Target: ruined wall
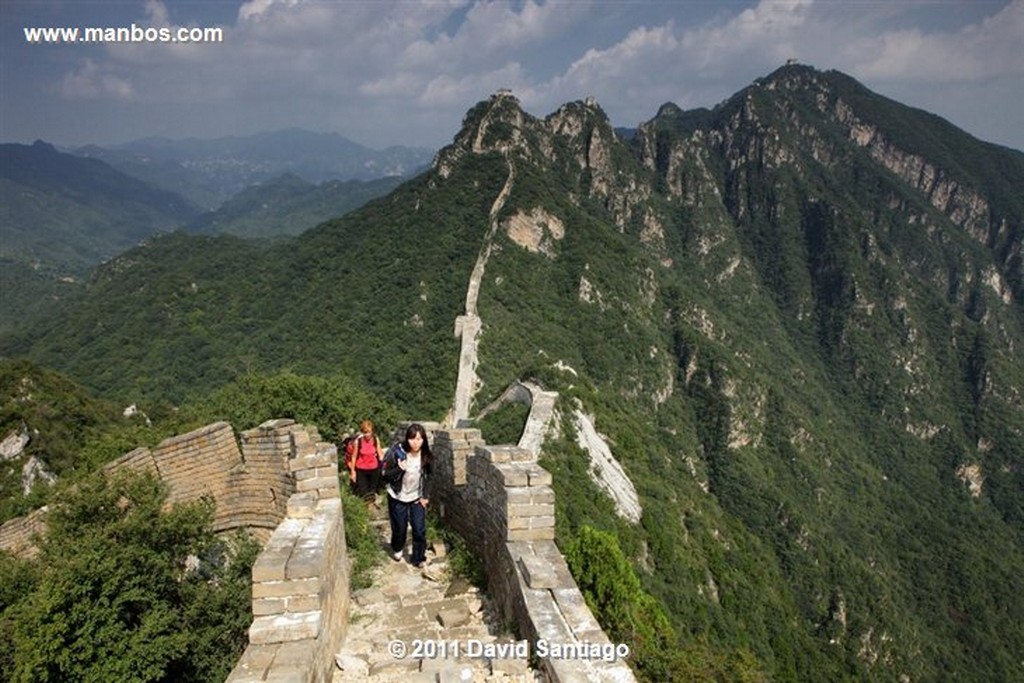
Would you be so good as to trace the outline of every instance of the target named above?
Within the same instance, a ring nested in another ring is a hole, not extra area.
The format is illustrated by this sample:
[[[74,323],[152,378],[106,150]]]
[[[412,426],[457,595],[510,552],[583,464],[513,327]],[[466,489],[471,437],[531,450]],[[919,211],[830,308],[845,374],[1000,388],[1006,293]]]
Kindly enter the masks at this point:
[[[45,507],[34,511],[27,516],[11,519],[0,526],[0,550],[5,550],[21,558],[30,558],[36,556],[38,549],[34,539],[45,532],[45,519],[47,508]]]
[[[321,439],[315,427],[299,426],[292,420],[281,419],[269,421],[240,435],[241,447],[230,424],[223,422],[214,423],[185,434],[168,438],[152,449],[140,447],[108,463],[103,469],[108,475],[125,470],[144,471],[154,474],[168,485],[168,502],[172,504],[210,497],[215,503],[213,527],[218,533],[244,527],[264,543],[285,515],[288,498],[296,491],[296,478],[288,469],[295,442],[315,442]],[[0,549],[30,558],[36,551],[32,536],[45,531],[45,507],[25,517],[10,520],[0,527]]]
[[[349,581],[348,562],[338,480],[337,448],[322,441],[316,429],[281,418],[242,433],[240,446],[229,423],[220,422],[165,440],[153,449],[138,448],[109,463],[103,470],[109,474],[125,470],[152,472],[168,484],[170,504],[210,497],[215,501],[214,529],[221,532],[245,526],[266,544],[253,567],[253,622],[249,630],[250,643],[228,680],[234,683],[274,680],[320,683],[331,680],[335,653],[343,641],[347,622]],[[35,554],[34,536],[45,532],[46,507],[28,516],[8,521],[0,529],[0,547],[22,556]]]
[[[338,478],[337,451],[335,445],[309,440],[304,432],[292,432],[292,456],[288,464],[297,490],[287,501],[286,516],[276,528],[254,564],[252,602],[254,619],[249,631],[249,645],[227,679],[227,683],[254,683],[264,681],[294,681],[298,683],[327,683],[332,679],[334,656],[345,637],[349,604],[349,568]]]
[[[445,524],[457,530],[471,549],[482,557],[488,572],[488,591],[506,619],[517,624],[521,633],[532,643],[531,651],[536,652],[538,641],[561,647],[598,648],[612,644],[591,613],[554,541],[555,497],[549,473],[538,465],[534,453],[517,446],[487,446],[478,429],[453,429],[434,432],[433,449],[437,463],[434,499],[438,502]],[[636,681],[624,660],[604,661],[598,658],[574,658],[540,657],[540,664],[554,683],[584,680]]]
[[[262,542],[284,516],[287,498],[294,490],[294,482],[288,471],[292,432],[307,430],[290,420],[273,420],[241,434],[241,448],[230,425],[225,422],[217,422],[185,434],[166,439],[153,449],[139,448],[108,464],[104,470],[114,472],[124,469],[152,471],[168,485],[170,504],[210,497],[216,502],[213,526],[216,531],[226,531],[241,527],[251,529]]]

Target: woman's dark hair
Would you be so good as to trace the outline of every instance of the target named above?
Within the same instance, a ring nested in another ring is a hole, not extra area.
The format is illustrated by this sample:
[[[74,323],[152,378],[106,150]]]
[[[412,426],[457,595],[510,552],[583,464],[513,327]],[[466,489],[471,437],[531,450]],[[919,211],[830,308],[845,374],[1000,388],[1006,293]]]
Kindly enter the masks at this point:
[[[413,435],[418,434],[423,437],[423,443],[421,447],[421,455],[423,462],[425,468],[431,468],[433,461],[433,455],[430,448],[427,434],[425,429],[420,423],[412,423],[406,430],[402,446],[406,452],[410,452],[409,440]]]

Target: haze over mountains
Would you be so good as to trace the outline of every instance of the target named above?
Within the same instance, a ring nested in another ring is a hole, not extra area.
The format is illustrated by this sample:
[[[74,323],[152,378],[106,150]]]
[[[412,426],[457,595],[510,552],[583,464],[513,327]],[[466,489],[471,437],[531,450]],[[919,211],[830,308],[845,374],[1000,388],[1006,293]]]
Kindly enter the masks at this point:
[[[380,151],[366,148],[335,134],[320,134],[295,129],[264,134],[205,141],[147,139],[107,149],[91,146],[67,154],[40,140],[33,145],[0,144],[0,222],[5,226],[0,251],[6,295],[0,303],[0,328],[11,329],[38,311],[37,300],[63,298],[89,269],[156,234],[181,229],[188,232],[237,234],[244,237],[263,238],[297,234],[321,222],[344,213],[394,188],[410,170],[416,171],[431,160],[429,150],[394,147]]]
[[[61,371],[101,395],[150,406],[202,396],[250,372],[344,373],[409,417],[440,420],[451,407],[460,347],[452,332],[475,270],[481,326],[473,410],[478,412],[514,381],[528,379],[559,393],[560,426],[544,448],[558,495],[558,537],[568,540],[584,522],[612,531],[679,634],[671,670],[716,680],[1016,680],[1024,671],[1024,353],[1024,153],[977,140],[935,116],[878,96],[843,74],[794,65],[777,70],[712,109],[686,111],[667,103],[628,140],[617,134],[596,101],[571,102],[541,120],[523,111],[515,97],[503,92],[473,107],[430,170],[348,214],[276,244],[178,233],[152,239],[97,268],[83,294],[43,320],[0,338],[0,351]],[[639,494],[641,522],[632,523],[596,485],[572,415],[589,414]]]
[[[108,147],[88,146],[73,150],[74,154],[101,159],[128,174],[175,191],[207,209],[214,209],[229,198],[245,188],[266,182],[289,172],[315,184],[330,180],[369,180],[412,175],[429,164],[434,153],[432,149],[394,146],[381,150],[370,149],[335,133],[318,133],[294,128],[245,136],[231,136],[213,139],[172,140],[154,137]]]

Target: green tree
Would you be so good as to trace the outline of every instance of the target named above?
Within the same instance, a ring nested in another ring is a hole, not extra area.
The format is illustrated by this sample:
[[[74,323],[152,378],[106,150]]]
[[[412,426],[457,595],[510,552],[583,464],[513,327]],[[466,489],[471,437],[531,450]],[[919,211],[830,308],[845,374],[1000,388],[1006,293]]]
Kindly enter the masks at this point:
[[[644,591],[636,574],[612,534],[583,525],[569,544],[566,554],[568,565],[587,603],[612,640],[629,644],[633,653],[631,659],[634,666],[645,679],[655,681],[672,680],[677,637],[665,613],[651,595]]]
[[[10,681],[222,681],[244,646],[250,596],[249,568],[255,555],[254,543],[243,541],[232,547],[211,533],[212,503],[208,501],[174,505],[165,511],[166,488],[153,476],[126,473],[109,480],[98,474],[84,480],[48,517],[48,532],[42,543],[38,563],[40,571],[37,588],[7,611],[12,623],[13,666],[5,676]]]
[[[197,422],[221,419],[230,422],[236,430],[253,428],[269,418],[291,418],[306,424],[315,425],[325,439],[337,441],[344,432],[369,417],[382,427],[397,422],[397,413],[391,405],[366,391],[354,381],[345,376],[323,377],[297,374],[287,371],[269,375],[252,374],[244,376],[191,405],[185,411]]]

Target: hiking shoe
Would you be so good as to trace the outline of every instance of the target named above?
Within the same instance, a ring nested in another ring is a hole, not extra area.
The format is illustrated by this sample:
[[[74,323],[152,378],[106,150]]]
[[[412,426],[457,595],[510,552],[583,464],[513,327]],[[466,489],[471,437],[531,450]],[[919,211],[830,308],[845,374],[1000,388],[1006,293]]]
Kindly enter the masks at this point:
[[[391,554],[391,558],[395,561],[397,562],[402,560],[403,555],[402,551],[396,551],[392,553]]]
[[[414,564],[414,565],[417,569],[421,569],[425,568],[428,564],[426,560],[424,560],[419,562]]]

